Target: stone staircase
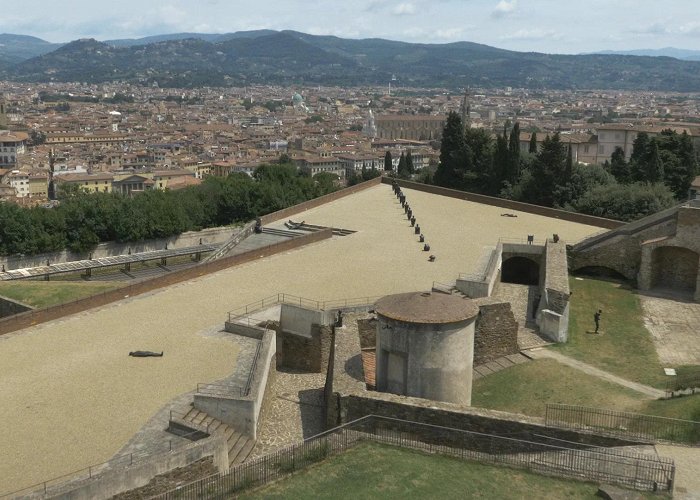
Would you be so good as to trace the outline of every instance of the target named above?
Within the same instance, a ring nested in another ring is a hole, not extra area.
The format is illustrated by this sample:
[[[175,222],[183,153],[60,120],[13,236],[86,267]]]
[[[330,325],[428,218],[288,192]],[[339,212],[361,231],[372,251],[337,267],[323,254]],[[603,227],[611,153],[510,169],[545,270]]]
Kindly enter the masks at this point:
[[[469,298],[469,297],[456,288],[456,282],[443,283],[437,282],[433,282],[432,288],[432,292],[442,293],[449,295],[454,295],[463,298]]]
[[[180,419],[182,423],[191,424],[192,428],[196,430],[205,430],[210,435],[224,435],[228,444],[229,464],[231,466],[242,463],[248,458],[255,444],[255,441],[235,431],[232,427],[209,415],[193,407]]]

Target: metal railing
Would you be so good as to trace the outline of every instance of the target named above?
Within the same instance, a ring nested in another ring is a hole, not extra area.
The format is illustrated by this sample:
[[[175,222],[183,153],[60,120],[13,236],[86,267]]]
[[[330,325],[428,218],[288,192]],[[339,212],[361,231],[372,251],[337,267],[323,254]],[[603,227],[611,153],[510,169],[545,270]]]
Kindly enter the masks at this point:
[[[249,488],[263,485],[332,456],[340,454],[359,443],[366,441],[416,450],[431,454],[435,453],[483,463],[527,469],[540,474],[573,479],[606,482],[644,491],[673,491],[675,466],[672,460],[651,455],[594,449],[577,449],[505,437],[490,435],[385,417],[370,415],[310,438],[302,442],[234,467],[227,472],[201,479],[155,497],[162,500],[179,499],[225,498]]]
[[[56,494],[66,487],[69,482],[91,479],[105,470],[110,469],[130,466],[148,461],[154,455],[171,452],[191,444],[189,438],[201,436],[201,431],[193,431],[168,440],[157,445],[144,450],[117,456],[107,461],[91,465],[29,486],[12,492],[0,493],[0,499],[10,498],[33,495],[42,495],[46,496]]]
[[[648,415],[587,407],[556,404],[546,404],[545,422],[547,427],[593,431],[597,433],[620,437],[646,440],[651,442],[660,441],[672,441],[695,445],[700,445],[700,422]]]
[[[371,305],[382,296],[370,296],[345,299],[327,300],[315,300],[284,293],[278,293],[240,307],[233,310],[228,313],[228,321],[233,322],[254,313],[273,306],[285,303],[313,309],[322,310],[335,309],[347,307],[356,307],[364,305]]]

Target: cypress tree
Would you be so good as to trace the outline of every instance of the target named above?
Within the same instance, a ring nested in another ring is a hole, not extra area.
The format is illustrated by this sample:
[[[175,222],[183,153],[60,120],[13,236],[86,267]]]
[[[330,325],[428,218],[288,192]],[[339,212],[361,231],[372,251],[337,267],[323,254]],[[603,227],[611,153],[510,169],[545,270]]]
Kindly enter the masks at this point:
[[[629,165],[625,159],[625,153],[623,149],[617,146],[611,156],[609,167],[610,172],[616,179],[619,183],[626,183],[630,182],[630,172]]]
[[[387,171],[391,171],[393,170],[392,157],[391,153],[388,149],[385,154],[384,163],[384,170]]]
[[[454,188],[459,188],[462,183],[460,172],[461,164],[465,146],[465,138],[460,116],[456,112],[452,111],[448,115],[443,129],[439,159],[440,161],[434,176],[434,181],[436,185]]]
[[[409,174],[413,174],[415,170],[411,153],[410,148],[407,152],[406,157],[406,169],[408,173]]]
[[[512,183],[516,182],[520,175],[520,127],[518,122],[516,122],[511,130],[508,148],[508,175],[507,180]]]
[[[660,156],[658,142],[654,138],[650,142],[649,154],[646,163],[646,178],[645,180],[651,183],[656,183],[664,181],[664,170],[663,163]]]
[[[533,132],[530,139],[528,152],[531,154],[536,154],[537,152],[537,136],[536,132]]]

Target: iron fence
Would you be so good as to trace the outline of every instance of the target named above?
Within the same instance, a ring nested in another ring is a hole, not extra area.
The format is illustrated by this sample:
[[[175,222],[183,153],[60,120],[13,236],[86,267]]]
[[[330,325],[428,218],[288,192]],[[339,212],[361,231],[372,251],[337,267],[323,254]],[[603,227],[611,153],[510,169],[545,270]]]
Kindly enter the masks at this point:
[[[588,430],[603,434],[622,437],[639,439],[653,442],[661,440],[678,442],[695,445],[700,445],[700,422],[647,415],[588,407],[556,404],[546,404],[545,426],[569,429]]]
[[[44,495],[45,497],[57,494],[70,482],[90,479],[107,470],[135,465],[146,462],[155,455],[174,451],[191,444],[191,441],[201,437],[201,431],[194,431],[180,435],[178,438],[169,439],[157,445],[139,451],[117,456],[105,462],[94,464],[84,468],[72,471],[66,474],[14,491],[0,494],[0,499],[5,499],[35,495]]]
[[[672,460],[649,455],[628,452],[587,448],[577,449],[537,442],[484,434],[421,423],[370,415],[323,433],[297,444],[234,467],[226,472],[195,481],[155,497],[162,500],[179,499],[226,498],[246,489],[266,484],[332,456],[337,455],[361,442],[373,442],[484,463],[527,469],[537,473],[559,477],[610,483],[645,491],[673,491],[675,466]]]
[[[370,296],[345,299],[327,300],[318,300],[301,297],[285,293],[278,293],[240,307],[233,310],[228,313],[228,323],[239,322],[248,315],[279,304],[288,304],[320,310],[338,309],[348,307],[358,307],[372,304],[382,296]]]

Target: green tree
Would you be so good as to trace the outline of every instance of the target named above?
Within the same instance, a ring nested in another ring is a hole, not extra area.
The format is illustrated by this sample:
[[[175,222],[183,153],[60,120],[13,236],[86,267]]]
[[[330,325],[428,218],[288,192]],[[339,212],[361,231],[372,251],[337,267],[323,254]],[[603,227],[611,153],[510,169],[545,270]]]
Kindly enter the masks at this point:
[[[607,185],[598,186],[585,193],[574,202],[573,207],[578,212],[601,217],[612,218],[627,221],[632,221],[671,207],[676,203],[672,192],[662,183],[651,184],[647,183],[635,183],[626,185],[615,183]]]
[[[414,165],[411,152],[409,148],[406,154],[406,169],[409,175],[412,175],[415,171]]]
[[[397,173],[400,178],[404,178],[405,179],[409,177],[410,177],[410,173],[409,173],[407,165],[406,156],[404,152],[402,152],[399,161],[397,169]]]
[[[392,157],[391,153],[388,149],[385,154],[384,163],[384,170],[387,171],[392,171],[393,169]]]
[[[646,164],[649,154],[650,138],[646,132],[639,132],[633,143],[633,147],[629,162],[631,173],[631,181],[642,181],[646,179],[646,173],[647,169]]]
[[[625,159],[625,152],[620,146],[616,147],[611,156],[610,163],[610,171],[617,181],[621,183],[629,183],[631,180],[631,175],[630,166]]]
[[[453,111],[448,114],[443,131],[440,150],[439,163],[434,176],[434,183],[441,186],[460,189],[464,184],[461,168],[465,152],[465,145],[464,132],[460,116]]]
[[[536,154],[537,152],[537,136],[536,132],[533,132],[530,139],[528,151],[531,154]]]
[[[508,163],[508,167],[506,177],[504,180],[511,182],[515,182],[520,175],[520,126],[517,121],[513,126],[513,127],[510,133],[508,149],[509,154]]]
[[[645,169],[644,174],[646,182],[655,183],[662,182],[664,179],[664,168],[659,149],[658,143],[654,138],[650,142],[650,146],[648,150],[648,156],[645,163]]]

